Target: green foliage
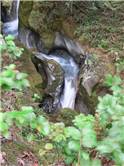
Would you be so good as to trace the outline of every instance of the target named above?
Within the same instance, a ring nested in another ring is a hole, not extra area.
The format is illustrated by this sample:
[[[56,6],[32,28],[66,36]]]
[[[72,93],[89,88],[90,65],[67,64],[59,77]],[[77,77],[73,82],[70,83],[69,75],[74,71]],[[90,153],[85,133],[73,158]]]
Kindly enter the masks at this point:
[[[10,66],[5,67],[5,68],[0,74],[0,85],[2,89],[7,90],[11,90],[12,88],[16,89],[21,90],[25,87],[28,87],[29,85],[29,83],[27,79],[27,74],[23,73],[20,72],[16,70],[16,66],[13,64],[8,65]]]
[[[57,145],[58,146],[53,146],[58,148],[60,152],[64,155],[65,160],[67,164],[74,163],[80,163],[86,161],[84,162],[89,162],[92,166],[92,161],[89,156],[88,149],[88,148],[92,148],[96,147],[97,143],[96,137],[96,133],[94,129],[94,117],[91,115],[86,116],[82,114],[79,115],[74,118],[73,122],[73,126],[65,127],[66,126],[62,123],[57,123],[52,125],[52,128],[51,133],[49,138],[52,142],[53,145]]]
[[[121,84],[122,80],[121,81],[120,77],[116,76],[112,76],[111,74],[108,74],[105,79],[105,84],[110,87],[117,86]]]
[[[29,83],[27,79],[27,75],[26,73],[22,73],[17,70],[16,71],[16,66],[15,64],[11,64],[8,66],[4,67],[3,71],[0,74],[0,85],[3,90],[10,90],[14,88],[15,89],[22,90],[24,88],[29,86]],[[16,46],[13,40],[14,40],[14,37],[11,35],[9,35],[3,38],[3,37],[1,34],[0,36],[2,43],[0,46],[0,50],[3,55],[3,52],[8,52],[8,55],[13,59],[15,59],[21,56],[23,49]]]
[[[42,100],[40,96],[36,93],[34,93],[32,97],[33,100],[35,101]]]
[[[120,60],[119,58],[116,62],[117,72],[119,72],[119,73],[123,71],[124,71],[124,60],[120,58]]]
[[[122,85],[122,81],[120,78],[120,77],[109,75],[107,75],[105,83],[109,86],[111,86],[110,90],[111,89],[113,93],[112,95],[108,94],[101,98],[99,98],[99,103],[97,108],[97,112],[99,113],[100,122],[104,130],[105,136],[102,140],[98,143],[97,150],[101,153],[108,156],[114,160],[117,165],[122,165],[124,162],[124,93]]]
[[[93,128],[94,122],[94,117],[90,115],[86,117],[83,115],[77,115],[73,122],[74,125],[69,127],[64,127],[66,126],[62,123],[51,123],[48,121],[42,116],[36,116],[32,107],[22,107],[20,111],[14,111],[10,112],[0,113],[1,117],[0,122],[1,122],[0,129],[1,134],[5,137],[8,138],[10,134],[9,129],[14,125],[21,129],[26,126],[30,126],[30,128],[39,132],[41,136],[45,136],[50,141],[44,146],[44,150],[40,153],[40,155],[44,155],[48,152],[53,149],[58,149],[59,152],[64,156],[65,160],[68,164],[71,163],[76,163],[87,162],[91,164],[95,162],[90,159],[88,151],[88,148],[94,148],[96,145],[96,134]],[[35,139],[35,134],[29,134],[27,137],[28,140],[31,141]]]
[[[102,39],[100,43],[99,45],[98,43],[98,47],[101,48],[108,49],[109,45],[109,42],[107,40],[103,39]]]
[[[21,130],[26,127],[35,132],[30,132],[27,136],[28,141],[36,140],[36,135],[38,132],[41,138],[46,138],[48,142],[45,144],[44,148],[39,151],[40,156],[44,156],[52,150],[58,151],[58,156],[62,156],[67,165],[74,164],[72,165],[79,166],[85,165],[88,166],[100,166],[101,164],[100,160],[96,159],[92,159],[90,154],[90,150],[95,150],[99,152],[99,154],[105,155],[111,159],[115,161],[118,166],[122,166],[124,162],[124,92],[123,83],[120,77],[116,76],[108,75],[105,81],[105,85],[109,86],[112,94],[107,94],[103,97],[99,97],[99,103],[96,112],[98,113],[99,121],[99,125],[103,130],[103,137],[99,140],[97,140],[97,134],[95,130],[95,116],[91,115],[86,116],[82,114],[75,116],[71,126],[67,126],[63,123],[52,123],[42,116],[36,116],[32,107],[22,107],[19,111],[14,110],[9,112],[0,113],[0,131],[3,136],[7,138],[10,136],[10,130],[13,126],[17,127]],[[0,75],[0,86],[5,90],[11,90],[12,88],[21,90],[25,87],[29,86],[27,79],[27,75],[16,70],[16,66],[13,64],[11,64],[2,71]],[[7,49],[10,54],[12,53],[12,58],[19,57],[19,56],[15,50],[16,47],[13,43],[13,37],[9,36],[5,37],[6,43],[6,47],[5,45],[1,47],[2,51]],[[39,100],[39,96],[36,94],[33,95],[33,100]],[[108,46],[103,42],[102,48]]]
[[[33,129],[35,129],[39,131],[41,135],[45,135],[45,136],[49,134],[50,130],[50,127],[48,121],[42,116],[36,117],[36,116],[32,107],[27,107],[25,106],[24,108],[24,106],[20,109],[22,110],[16,111],[14,109],[14,111],[2,113],[1,111],[0,116],[0,131],[3,136],[7,138],[8,138],[10,134],[9,130],[12,126],[16,125],[17,127],[21,129],[22,128],[26,126],[30,126]],[[32,137],[28,138],[28,139],[32,139],[30,138]]]
[[[0,46],[0,52],[6,51],[7,52],[8,52],[11,59],[16,59],[20,57],[21,56],[24,49],[22,48],[17,47],[14,42],[14,37],[11,35],[9,35],[5,37],[4,40]],[[3,39],[2,35],[0,37],[1,38]]]
[[[67,127],[62,123],[52,123],[48,121],[42,116],[36,116],[33,111],[32,107],[24,107],[19,111],[15,111],[11,112],[1,113],[1,120],[0,118],[1,124],[0,131],[5,137],[9,137],[9,130],[13,123],[20,128],[26,126],[30,126],[30,128],[39,132],[42,137],[46,137],[48,142],[45,144],[44,149],[39,151],[40,156],[44,156],[52,150],[57,151],[59,156],[63,156],[65,162],[68,165],[73,163],[74,165],[101,166],[100,160],[96,159],[92,159],[90,156],[90,150],[96,149],[101,154],[105,155],[111,159],[114,160],[117,165],[120,166],[124,163],[124,95],[120,92],[122,92],[123,88],[121,84],[122,82],[120,78],[116,76],[112,77],[111,75],[108,75],[105,81],[106,85],[110,86],[113,93],[112,95],[108,94],[100,98],[99,99],[99,103],[97,109],[100,124],[103,129],[103,135],[102,139],[98,141],[96,136],[97,134],[94,128],[95,121],[95,117],[91,115],[86,116],[82,114],[79,115],[74,118],[72,126]],[[35,140],[35,134],[29,134],[27,137],[29,141]],[[117,88],[112,88],[116,86]]]
[[[120,77],[109,75],[106,78],[106,79],[105,83],[109,86],[111,86],[111,88],[109,89],[111,89],[113,93],[112,95],[108,94],[101,98],[100,96],[99,99],[99,103],[97,108],[97,112],[98,112],[100,116],[100,120],[103,125],[107,125],[111,120],[118,119],[122,116],[124,115],[124,96],[123,89],[122,84],[121,86],[122,80],[121,81]]]

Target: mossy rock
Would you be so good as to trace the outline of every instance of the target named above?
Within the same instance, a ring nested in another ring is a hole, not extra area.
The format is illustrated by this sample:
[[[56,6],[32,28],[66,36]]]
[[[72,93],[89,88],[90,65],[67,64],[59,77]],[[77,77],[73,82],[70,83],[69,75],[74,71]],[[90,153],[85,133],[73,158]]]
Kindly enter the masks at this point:
[[[31,29],[38,33],[44,42],[46,46],[46,48],[50,48],[53,43],[55,32],[59,31],[63,31],[69,36],[73,37],[74,30],[76,25],[74,22],[73,17],[70,17],[71,14],[68,9],[67,6],[66,2],[61,2],[61,3],[56,1],[54,2],[40,1],[34,2],[36,1],[32,1],[28,2],[21,2],[20,5],[19,16],[20,20],[20,24],[22,24],[30,29]],[[67,16],[68,14],[69,18]]]
[[[98,97],[95,93],[95,91],[94,89],[94,94],[93,92],[91,96],[88,95],[88,94],[84,88],[85,87],[80,86],[77,99],[76,100],[76,105],[77,103],[76,108],[76,110],[79,112],[83,113],[87,115],[88,114],[94,114],[96,109],[96,107],[98,103]]]
[[[33,1],[22,1],[20,2],[19,13],[19,18],[20,20],[23,24],[24,25],[27,27],[29,27],[29,22],[28,21],[30,14],[30,13],[32,10],[33,5]]]
[[[9,8],[7,7],[11,8],[12,6],[12,1],[8,0],[2,0],[2,4],[3,6]]]
[[[79,114],[79,113],[74,110],[68,108],[64,108],[64,109],[57,110],[59,111],[54,113],[55,114],[50,114],[48,118],[49,120],[50,121],[54,123],[58,122],[62,122],[67,126],[68,126],[72,125],[72,121],[75,117],[75,116]]]

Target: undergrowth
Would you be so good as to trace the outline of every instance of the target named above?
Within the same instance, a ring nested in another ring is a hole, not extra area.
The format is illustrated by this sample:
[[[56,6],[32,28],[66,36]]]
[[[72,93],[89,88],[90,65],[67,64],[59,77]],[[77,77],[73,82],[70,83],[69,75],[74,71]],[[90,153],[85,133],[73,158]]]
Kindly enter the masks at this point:
[[[25,127],[31,128],[29,135],[25,135],[28,141],[36,141],[37,133],[42,137],[40,137],[41,141],[45,138],[48,142],[44,144],[44,148],[40,149],[39,153],[40,153],[41,158],[47,154],[52,151],[56,151],[58,155],[57,156],[57,160],[64,160],[67,165],[74,164],[72,165],[79,166],[85,165],[88,166],[99,166],[102,164],[99,156],[105,156],[110,159],[114,161],[117,166],[122,166],[124,162],[124,92],[123,83],[120,77],[116,76],[108,75],[105,80],[105,84],[110,87],[111,93],[99,98],[99,102],[96,111],[96,116],[79,114],[73,120],[71,126],[67,126],[63,123],[55,123],[49,122],[46,118],[41,115],[36,115],[33,107],[29,106],[24,106],[18,110],[13,110],[9,112],[0,112],[0,131],[2,135],[6,138],[10,137],[11,132],[10,131],[11,127],[16,126],[21,130]],[[29,85],[26,75],[15,70],[15,66],[16,65],[12,64],[1,71],[1,76],[2,76],[0,81],[2,89],[8,91],[12,89],[21,90]],[[98,155],[94,158],[92,157],[91,152],[96,151]],[[8,51],[16,49],[15,44],[13,49],[7,46],[6,48]],[[102,131],[101,135],[102,136],[98,137],[98,130]],[[34,95],[34,99],[38,97],[37,95]],[[10,36],[9,39],[14,40]]]

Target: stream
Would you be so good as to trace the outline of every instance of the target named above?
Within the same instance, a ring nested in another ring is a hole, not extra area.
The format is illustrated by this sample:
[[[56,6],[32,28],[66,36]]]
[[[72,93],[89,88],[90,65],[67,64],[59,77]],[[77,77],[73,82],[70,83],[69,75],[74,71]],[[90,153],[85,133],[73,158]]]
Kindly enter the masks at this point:
[[[54,61],[60,65],[64,73],[63,89],[62,87],[61,92],[58,96],[59,96],[57,107],[63,108],[67,108],[74,109],[75,107],[75,101],[78,88],[78,77],[79,69],[78,65],[73,58],[66,48],[65,49],[65,50],[67,54],[65,56],[64,54],[62,55],[58,53],[57,49],[53,50],[50,54],[46,54],[42,52],[37,49],[38,53],[37,51],[35,55],[39,60],[46,61],[52,60]],[[20,1],[18,0],[17,1],[13,1],[10,13],[8,15],[7,11],[4,11],[2,15],[3,20],[2,18],[3,24],[2,33],[6,35],[10,34],[18,38],[28,49],[33,48],[37,48],[39,47],[38,44],[40,41],[41,40],[37,38],[39,37],[29,29],[23,29],[19,28],[19,22],[18,15],[19,5]],[[73,44],[73,41],[69,42],[66,39],[66,43],[68,46],[71,42]],[[56,78],[52,77],[53,80]],[[42,43],[41,41],[40,45],[41,47],[41,43]],[[39,42],[36,41],[40,40],[39,41]],[[47,77],[49,77],[48,74]]]

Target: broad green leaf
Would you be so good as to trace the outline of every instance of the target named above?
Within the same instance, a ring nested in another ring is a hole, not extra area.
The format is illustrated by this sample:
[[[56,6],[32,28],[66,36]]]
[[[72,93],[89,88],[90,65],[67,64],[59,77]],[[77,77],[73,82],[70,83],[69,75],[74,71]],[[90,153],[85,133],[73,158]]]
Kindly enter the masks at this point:
[[[81,151],[81,157],[85,160],[89,160],[89,154],[87,152],[83,151]]]
[[[82,114],[81,114],[77,116],[76,116],[74,120],[73,121],[74,125],[80,129],[81,129],[86,125],[90,123],[93,123],[94,121],[94,117],[91,115],[86,116]]]
[[[80,149],[80,142],[78,141],[70,141],[68,144],[68,148],[73,151],[78,152]]]
[[[69,165],[74,161],[75,157],[76,156],[66,156],[65,161],[66,164]]]
[[[80,140],[81,135],[79,130],[77,128],[73,127],[68,127],[66,128],[65,129],[65,133],[66,137],[70,137],[75,140]]]
[[[5,37],[5,40],[9,41],[10,40],[14,40],[14,36],[10,35],[9,35]]]
[[[23,106],[21,109],[21,111],[28,112],[33,112],[34,111],[33,107],[29,106]]]
[[[107,86],[120,85],[122,81],[120,78],[121,77],[116,76],[112,76],[111,74],[108,74],[105,79],[105,84],[109,85]]]
[[[101,161],[97,159],[93,159],[91,163],[91,166],[101,166]]]
[[[92,148],[96,146],[97,144],[96,134],[94,130],[92,130],[94,129],[88,126],[87,127],[82,129],[82,136],[83,134],[82,139],[82,143],[84,147],[87,147]]]

